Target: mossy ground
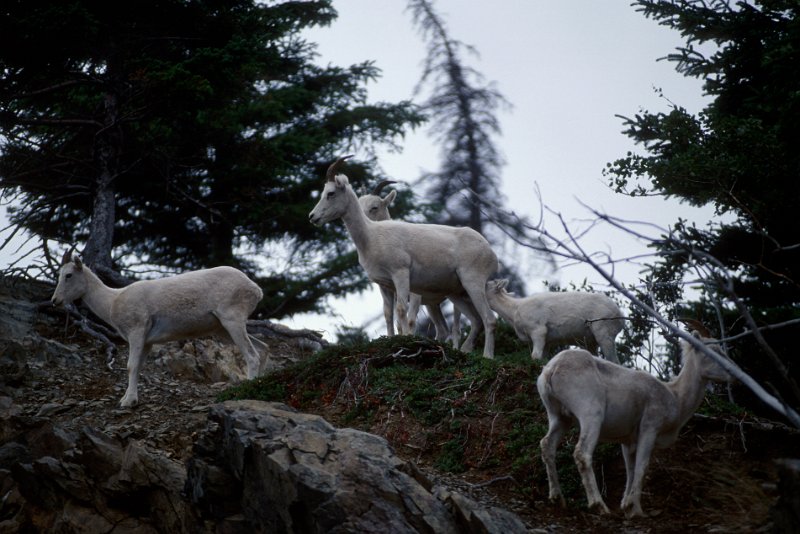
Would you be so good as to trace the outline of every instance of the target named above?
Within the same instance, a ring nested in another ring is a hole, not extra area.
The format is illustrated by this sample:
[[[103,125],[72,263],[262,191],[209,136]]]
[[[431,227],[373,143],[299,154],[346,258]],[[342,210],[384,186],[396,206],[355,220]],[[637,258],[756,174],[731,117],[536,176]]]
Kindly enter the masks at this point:
[[[321,414],[335,425],[352,427],[385,436],[401,456],[447,473],[457,473],[474,483],[498,479],[492,488],[528,502],[532,510],[547,505],[547,479],[540,457],[539,442],[547,430],[547,417],[534,385],[544,363],[531,361],[529,346],[517,340],[508,327],[499,329],[495,360],[484,359],[478,352],[464,354],[429,339],[407,336],[384,337],[368,342],[331,346],[302,363],[225,390],[218,400],[247,398],[283,402],[303,411]],[[659,502],[660,507],[681,509],[680,499],[687,495],[713,505],[713,513],[719,515],[720,502],[712,502],[709,495],[679,489],[694,473],[685,461],[676,465],[675,458],[686,455],[694,440],[686,439],[670,453],[657,453],[649,476],[671,489],[655,492],[652,481],[647,483],[644,507],[653,507],[652,493],[677,492],[666,497],[670,504]],[[601,444],[595,452],[595,470],[610,507],[616,509],[626,480],[618,445]],[[557,459],[562,487],[570,509],[585,514],[585,496],[571,455],[578,431],[574,427],[560,448]],[[752,494],[742,506],[759,507],[760,520],[766,520],[768,497],[752,487],[759,482],[749,481],[748,491],[736,486],[746,476],[723,465],[714,472],[727,482],[716,494]],[[726,401],[723,393],[707,395],[702,411],[717,418],[747,419],[747,413]],[[717,447],[735,446],[735,431],[727,428],[725,436],[705,437]],[[697,461],[704,465],[709,459],[702,455]],[[685,429],[698,430],[695,422]],[[739,449],[730,456],[748,453]]]

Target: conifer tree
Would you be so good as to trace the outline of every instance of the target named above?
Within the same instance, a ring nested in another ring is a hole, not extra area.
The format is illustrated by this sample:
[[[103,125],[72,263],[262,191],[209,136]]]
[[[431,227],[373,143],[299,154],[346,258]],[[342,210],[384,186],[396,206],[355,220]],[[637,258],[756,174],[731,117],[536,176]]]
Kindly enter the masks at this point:
[[[710,324],[718,323],[719,314],[732,335],[752,329],[741,313],[746,307],[759,326],[785,324],[764,332],[765,345],[748,336],[736,345],[756,376],[784,393],[795,407],[800,400],[795,348],[800,328],[791,322],[800,319],[800,227],[796,220],[796,207],[800,194],[800,73],[798,66],[800,35],[800,4],[789,0],[723,1],[701,2],[685,0],[640,0],[634,4],[644,15],[681,33],[687,44],[666,57],[682,75],[701,78],[711,102],[696,116],[675,103],[667,113],[641,112],[624,120],[627,135],[640,144],[643,149],[610,163],[605,173],[617,191],[633,196],[658,194],[699,206],[711,204],[725,220],[701,228],[677,220],[670,235],[654,245],[664,258],[648,275],[654,287],[664,288],[692,274],[698,254],[706,256],[735,276],[730,285],[726,280],[704,280],[702,300],[689,304],[685,312],[704,316]],[[737,306],[711,306],[716,302],[738,302]],[[679,299],[684,295],[678,290],[672,297]]]
[[[314,65],[314,46],[298,36],[303,27],[331,24],[336,15],[330,0],[257,2],[253,0],[107,2],[72,0],[65,2],[12,2],[0,11],[0,191],[14,224],[51,244],[78,245],[85,261],[106,278],[123,284],[119,272],[135,277],[137,267],[173,272],[222,264],[238,266],[257,278],[266,292],[261,311],[273,317],[322,308],[326,297],[364,288],[366,281],[343,231],[317,231],[306,221],[327,164],[341,154],[358,148],[369,154],[377,144],[394,144],[407,128],[422,122],[414,106],[407,102],[367,104],[365,84],[380,75],[371,61],[347,67]],[[357,178],[371,179],[374,171],[368,165],[353,169]]]
[[[439,209],[438,223],[456,226],[468,226],[483,234],[499,251],[506,234],[522,236],[522,220],[508,214],[502,207],[506,200],[501,191],[503,159],[495,139],[501,132],[497,111],[510,105],[493,83],[486,83],[481,73],[466,63],[465,55],[477,54],[474,48],[450,36],[443,19],[435,10],[432,0],[410,0],[408,5],[413,19],[428,47],[423,73],[418,88],[429,86],[429,96],[421,105],[430,117],[431,131],[441,148],[442,160],[440,170],[423,175],[419,181],[427,187],[427,199]],[[512,279],[512,289],[523,292],[524,285],[510,263],[501,257],[502,270],[501,275]],[[553,260],[540,254],[539,258],[549,266]]]

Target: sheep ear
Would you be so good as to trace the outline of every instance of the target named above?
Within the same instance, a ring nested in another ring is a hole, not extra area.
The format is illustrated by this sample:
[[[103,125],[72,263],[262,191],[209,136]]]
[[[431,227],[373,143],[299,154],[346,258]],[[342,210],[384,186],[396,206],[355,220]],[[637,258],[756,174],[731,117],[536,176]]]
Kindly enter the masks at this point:
[[[503,289],[504,289],[508,286],[509,282],[509,280],[507,279],[502,279],[498,281],[498,288]]]
[[[72,260],[74,264],[79,271],[83,269],[83,264],[80,258],[80,257],[77,256]]]
[[[62,266],[68,264],[71,260],[72,262],[72,249],[70,248],[63,254],[61,264]]]
[[[387,206],[391,205],[395,198],[396,198],[397,192],[396,190],[392,190],[382,201],[383,205]]]
[[[334,182],[337,188],[343,188],[350,183],[346,175],[336,175],[334,179]]]

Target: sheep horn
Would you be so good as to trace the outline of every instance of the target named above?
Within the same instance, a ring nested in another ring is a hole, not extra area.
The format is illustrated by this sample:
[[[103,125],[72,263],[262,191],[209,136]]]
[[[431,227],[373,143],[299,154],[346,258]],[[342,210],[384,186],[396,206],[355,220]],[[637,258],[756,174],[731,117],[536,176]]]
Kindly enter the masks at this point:
[[[346,155],[348,156],[343,156],[339,158],[333,163],[329,167],[326,174],[326,178],[328,182],[334,181],[335,176],[338,169],[345,160],[354,156],[352,155]]]
[[[396,181],[390,180],[383,180],[374,188],[371,194],[376,195],[376,196],[380,194],[381,190],[387,185],[397,183]]]

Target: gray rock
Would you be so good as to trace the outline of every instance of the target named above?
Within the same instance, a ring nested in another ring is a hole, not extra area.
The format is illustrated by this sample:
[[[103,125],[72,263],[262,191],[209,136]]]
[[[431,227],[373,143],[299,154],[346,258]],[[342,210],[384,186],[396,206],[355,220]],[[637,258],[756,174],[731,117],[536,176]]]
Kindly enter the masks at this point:
[[[384,438],[352,429],[336,429],[319,416],[300,413],[282,404],[253,401],[230,401],[211,408],[208,430],[195,447],[195,455],[190,459],[185,492],[204,518],[224,525],[229,532],[429,532],[433,533],[464,532],[526,532],[524,524],[514,513],[495,508],[485,509],[465,497],[450,493],[447,502],[428,491],[431,485],[420,472],[396,456]]]

